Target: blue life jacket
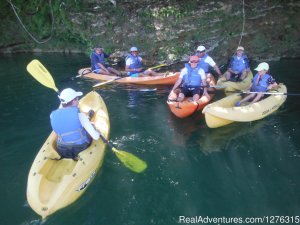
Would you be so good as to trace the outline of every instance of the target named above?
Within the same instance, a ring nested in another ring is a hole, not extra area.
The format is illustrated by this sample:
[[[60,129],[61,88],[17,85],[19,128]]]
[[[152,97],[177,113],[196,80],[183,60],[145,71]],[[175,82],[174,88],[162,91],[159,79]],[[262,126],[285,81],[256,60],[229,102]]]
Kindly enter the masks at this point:
[[[92,52],[90,57],[91,59],[91,66],[92,70],[100,69],[100,66],[99,68],[98,63],[100,63],[104,65],[105,67],[105,54],[103,52],[99,54],[97,54],[94,52]]]
[[[238,73],[240,73],[247,68],[249,68],[247,56],[244,53],[239,59],[236,54],[232,57],[230,64],[231,69],[234,71],[238,71]]]
[[[183,86],[192,87],[197,87],[201,86],[202,80],[200,74],[198,73],[199,69],[198,65],[197,67],[193,69],[188,62],[187,64],[186,62],[185,67],[187,70],[187,74],[183,76]]]
[[[252,84],[251,91],[260,92],[265,92],[267,91],[267,87],[273,82],[273,80],[272,76],[268,74],[264,74],[260,79],[260,80],[257,85],[256,83],[259,76],[260,75],[256,74],[252,81]]]
[[[58,136],[57,142],[61,144],[65,144],[66,145],[70,144],[74,145],[79,145],[85,143],[89,143],[89,139],[87,133],[81,124],[78,116],[79,110],[77,107],[67,107],[65,108],[60,108],[52,112],[50,116],[52,129],[54,130],[54,131]]]
[[[129,69],[134,69],[141,68],[142,66],[142,62],[139,58],[139,56],[135,56],[131,54],[130,54],[126,57],[125,61],[127,61],[127,59],[131,58],[131,59],[133,63],[129,65]],[[129,73],[128,71],[128,75],[131,75],[136,73],[138,73],[134,71],[130,71]]]
[[[208,56],[207,52],[201,59],[199,62],[197,67],[200,68],[202,68],[206,74],[207,73],[209,72],[209,64],[205,62],[205,60]]]

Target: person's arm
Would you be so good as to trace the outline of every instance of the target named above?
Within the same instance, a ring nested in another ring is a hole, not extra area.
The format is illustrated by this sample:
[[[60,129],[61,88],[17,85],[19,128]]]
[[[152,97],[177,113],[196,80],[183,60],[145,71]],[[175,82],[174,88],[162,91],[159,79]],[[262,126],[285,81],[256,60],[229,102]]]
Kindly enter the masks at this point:
[[[220,78],[222,75],[220,70],[218,66],[217,67],[217,63],[214,67],[214,69],[217,73]]]
[[[203,89],[203,95],[207,95],[205,96],[209,97],[207,90],[207,87],[208,85],[206,81],[206,76],[204,70],[200,68],[198,72],[202,80],[202,85],[204,86]]]
[[[175,90],[179,87],[182,82],[182,78],[178,78],[178,79],[174,85],[171,91],[171,93],[175,91],[173,90]]]
[[[210,66],[214,68],[214,69],[217,73],[220,78],[222,76],[221,72],[219,68],[213,59],[209,56],[208,56],[205,61],[207,61],[207,62]]]
[[[173,90],[175,90],[181,85],[183,78],[184,74],[185,75],[187,71],[184,67],[181,71],[178,79],[174,85],[171,91],[171,93],[175,91]]]
[[[274,78],[270,75],[270,77],[267,82],[268,82],[268,85],[267,90],[270,90],[275,87],[278,86],[278,85]]]
[[[89,134],[94,140],[98,140],[100,138],[100,134],[99,133],[94,127],[91,123],[89,119],[86,114],[82,113],[78,113],[79,119],[82,125]]]

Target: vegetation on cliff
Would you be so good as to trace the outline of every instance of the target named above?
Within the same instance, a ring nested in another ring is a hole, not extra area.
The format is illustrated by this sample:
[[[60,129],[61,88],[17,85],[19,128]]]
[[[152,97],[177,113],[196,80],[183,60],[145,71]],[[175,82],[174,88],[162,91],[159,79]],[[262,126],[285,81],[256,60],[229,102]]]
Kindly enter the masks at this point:
[[[95,45],[100,45],[118,57],[124,57],[131,45],[139,47],[146,56],[155,60],[162,61],[185,59],[193,52],[198,45],[204,45],[217,60],[224,62],[231,56],[239,43],[244,46],[249,56],[256,59],[264,59],[288,57],[299,57],[299,40],[300,2],[291,0],[282,1],[278,0],[251,1],[229,0],[212,1],[206,0],[169,0],[165,1],[151,0],[90,0],[86,1],[70,0],[53,1],[49,0],[32,0],[28,1],[16,0],[0,1],[1,32],[0,47],[0,52],[41,51],[87,52]],[[17,16],[22,20],[19,22]],[[28,31],[24,31],[24,26]]]

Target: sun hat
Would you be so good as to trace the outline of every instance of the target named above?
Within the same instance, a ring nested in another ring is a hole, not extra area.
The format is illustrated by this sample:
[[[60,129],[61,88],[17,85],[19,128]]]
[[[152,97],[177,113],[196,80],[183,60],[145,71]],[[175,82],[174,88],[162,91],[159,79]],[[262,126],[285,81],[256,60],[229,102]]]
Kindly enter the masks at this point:
[[[61,103],[65,104],[70,102],[77,97],[81,96],[84,94],[81,92],[77,92],[74,90],[70,88],[67,88],[63,90],[58,96],[61,102]]]
[[[189,62],[196,61],[198,62],[199,60],[198,56],[192,55],[194,56],[190,56],[189,61]]]
[[[198,45],[197,51],[198,51],[202,52],[206,50],[206,48],[204,46],[200,45],[199,47]]]
[[[260,63],[254,70],[258,71],[262,71],[263,70],[268,71],[269,69],[269,67],[268,63],[264,62],[262,63]]]
[[[137,51],[139,50],[135,47],[131,47],[130,52]]]
[[[237,47],[237,52],[239,50],[244,51],[244,47],[240,46]]]

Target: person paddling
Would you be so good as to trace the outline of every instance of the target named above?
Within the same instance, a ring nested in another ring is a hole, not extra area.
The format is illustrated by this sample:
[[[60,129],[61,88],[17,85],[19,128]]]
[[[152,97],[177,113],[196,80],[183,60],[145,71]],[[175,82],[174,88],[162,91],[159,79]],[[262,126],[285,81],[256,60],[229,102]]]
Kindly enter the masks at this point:
[[[252,99],[251,103],[254,103],[258,101],[264,96],[263,92],[266,92],[275,87],[278,85],[273,77],[267,73],[269,69],[269,67],[268,63],[264,62],[259,64],[255,70],[258,71],[258,72],[253,79],[249,89],[252,92],[259,92],[257,93],[251,93],[235,104],[235,106],[241,106],[241,104],[248,101]]]
[[[98,74],[108,75],[112,75],[114,74],[120,76],[123,74],[119,71],[111,67],[105,63],[105,58],[109,58],[110,56],[110,55],[105,53],[103,48],[99,47],[95,47],[93,52],[92,52],[90,57],[91,61],[91,67],[92,71]]]
[[[71,158],[78,161],[78,154],[90,146],[92,139],[97,140],[99,139],[100,135],[91,125],[88,118],[85,114],[80,112],[78,106],[79,101],[79,97],[82,96],[82,92],[77,92],[71,88],[67,88],[62,91],[58,97],[60,99],[61,105],[58,109],[53,111],[50,115],[50,120],[53,131],[57,134],[57,151],[61,158]],[[84,127],[89,127],[88,132]]]
[[[209,83],[214,80],[213,76],[209,71],[209,67],[214,67],[212,68],[214,69],[220,78],[222,75],[220,70],[218,66],[214,60],[206,53],[206,49],[203,45],[199,45],[201,46],[198,46],[195,54],[199,58],[200,62],[199,61],[198,67],[203,69],[206,75],[207,79],[207,83]]]
[[[178,79],[174,85],[171,92],[169,96],[169,100],[182,102],[186,96],[187,97],[192,96],[193,100],[194,101],[195,101],[199,100],[201,95],[205,95],[209,98],[210,98],[207,92],[207,88],[206,77],[205,73],[203,69],[198,67],[199,59],[197,56],[191,56],[189,59],[189,63],[186,63],[184,68],[181,71],[180,75]],[[181,83],[183,85],[180,87]],[[181,87],[178,89],[176,88]]]
[[[130,52],[130,54],[126,57],[125,62],[125,71],[126,71],[128,76],[133,77],[155,76],[163,75],[150,69],[144,70],[143,71],[142,64],[143,59],[139,56],[139,52],[137,48],[135,47],[131,47]]]
[[[226,80],[230,80],[233,79],[236,81],[243,81],[247,76],[250,71],[249,62],[248,58],[244,52],[244,47],[240,46],[239,45],[236,51],[236,52],[233,57],[232,57],[225,75]]]

